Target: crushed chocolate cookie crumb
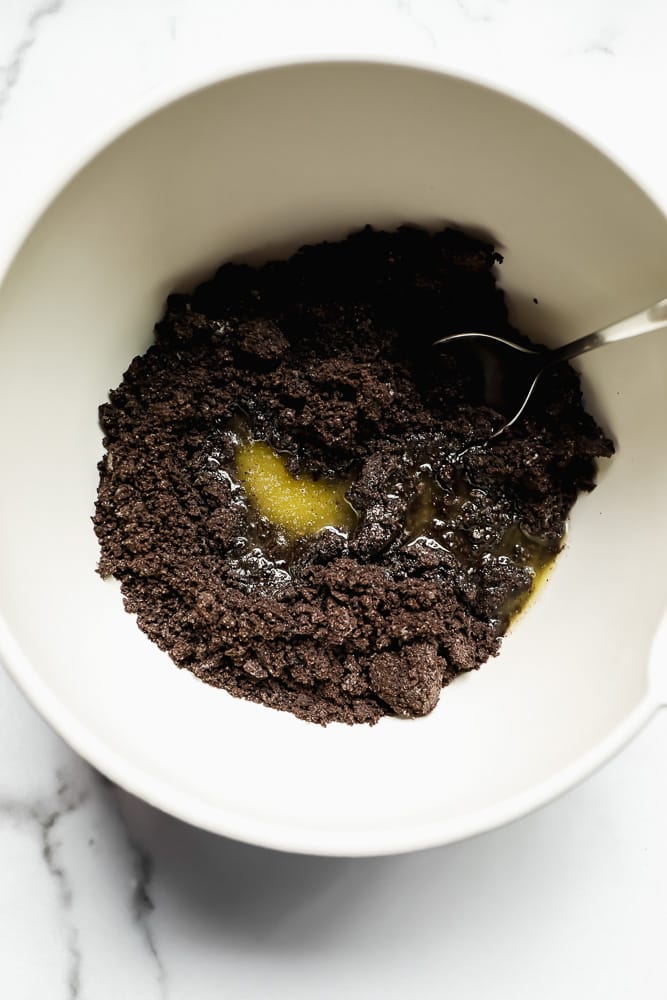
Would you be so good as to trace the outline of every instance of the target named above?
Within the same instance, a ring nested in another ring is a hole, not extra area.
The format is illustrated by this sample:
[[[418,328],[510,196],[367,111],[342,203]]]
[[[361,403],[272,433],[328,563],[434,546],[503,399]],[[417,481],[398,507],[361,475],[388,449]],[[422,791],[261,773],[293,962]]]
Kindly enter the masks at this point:
[[[500,259],[493,248],[449,228],[433,234],[408,226],[390,234],[365,228],[342,242],[303,247],[294,257],[258,268],[228,263],[191,295],[172,294],[149,351],[134,361],[99,413],[105,444],[94,524],[101,548],[98,572],[119,579],[125,604],[144,632],[180,666],[230,693],[318,722],[374,723],[385,714],[413,717],[432,711],[443,685],[497,653],[503,632],[561,543],[566,519],[579,491],[593,489],[596,457],[612,455],[613,447],[582,406],[578,377],[568,365],[557,366],[543,377],[524,418],[487,447],[468,447],[487,438],[500,417],[482,403],[479,373],[463,354],[432,349],[434,339],[469,329],[523,339],[510,325],[492,268]],[[280,510],[279,480],[304,504],[318,502],[320,513],[350,507],[335,524],[295,517],[270,520],[265,511]],[[267,454],[273,465],[255,472],[245,466]],[[271,507],[261,508],[262,489],[270,489]],[[298,530],[312,521],[319,530]]]

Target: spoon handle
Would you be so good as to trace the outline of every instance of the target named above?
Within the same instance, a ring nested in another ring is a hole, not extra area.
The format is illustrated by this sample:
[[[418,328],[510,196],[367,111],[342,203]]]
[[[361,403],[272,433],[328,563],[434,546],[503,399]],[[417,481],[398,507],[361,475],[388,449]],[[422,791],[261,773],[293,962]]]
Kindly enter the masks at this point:
[[[667,328],[667,297],[645,309],[633,315],[592,333],[566,344],[552,352],[549,361],[549,365],[562,361],[567,361],[584,353],[610,343],[631,338],[662,329]]]

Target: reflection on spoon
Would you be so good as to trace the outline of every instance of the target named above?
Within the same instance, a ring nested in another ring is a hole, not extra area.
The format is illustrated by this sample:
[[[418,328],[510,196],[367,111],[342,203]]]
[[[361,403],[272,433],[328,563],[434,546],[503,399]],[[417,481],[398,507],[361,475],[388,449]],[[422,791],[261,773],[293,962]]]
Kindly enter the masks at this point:
[[[667,328],[667,297],[636,314],[552,350],[542,347],[528,347],[488,333],[466,332],[452,334],[435,341],[433,346],[444,346],[463,341],[474,350],[482,368],[484,379],[484,395],[486,404],[507,415],[507,419],[489,436],[488,441],[499,436],[521,417],[543,372],[553,366],[605,345]]]

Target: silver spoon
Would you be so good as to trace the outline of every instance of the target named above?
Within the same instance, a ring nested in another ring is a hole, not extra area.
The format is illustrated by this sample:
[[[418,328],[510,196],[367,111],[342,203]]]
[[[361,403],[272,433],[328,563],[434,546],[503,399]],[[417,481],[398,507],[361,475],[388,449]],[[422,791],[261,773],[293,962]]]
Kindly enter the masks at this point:
[[[527,347],[491,334],[476,332],[465,332],[448,335],[434,342],[434,346],[445,345],[458,341],[467,341],[480,357],[485,379],[485,402],[494,408],[507,409],[512,415],[486,439],[491,440],[501,434],[521,417],[543,372],[560,362],[567,361],[580,355],[608,344],[667,328],[667,297],[636,314],[554,349]],[[512,386],[513,401],[508,400],[510,382]]]

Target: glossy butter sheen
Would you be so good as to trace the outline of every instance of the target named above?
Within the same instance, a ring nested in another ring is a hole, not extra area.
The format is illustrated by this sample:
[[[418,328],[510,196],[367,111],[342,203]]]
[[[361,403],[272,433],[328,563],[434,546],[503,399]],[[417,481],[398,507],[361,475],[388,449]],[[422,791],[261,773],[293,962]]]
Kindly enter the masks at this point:
[[[349,483],[327,480],[315,480],[305,474],[295,478],[288,470],[284,458],[271,449],[267,442],[255,441],[240,446],[236,454],[236,462],[239,479],[255,509],[273,524],[295,538],[313,534],[326,527],[351,528],[355,520],[354,510],[344,497]]]

